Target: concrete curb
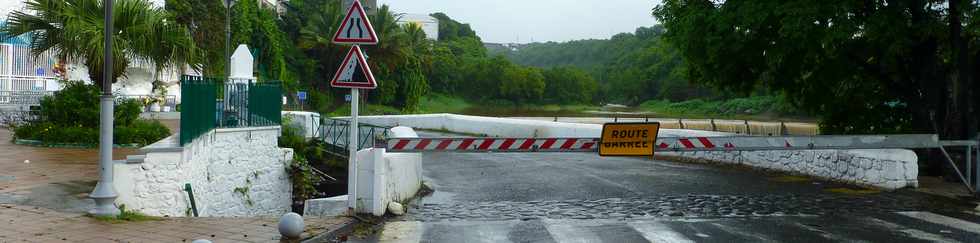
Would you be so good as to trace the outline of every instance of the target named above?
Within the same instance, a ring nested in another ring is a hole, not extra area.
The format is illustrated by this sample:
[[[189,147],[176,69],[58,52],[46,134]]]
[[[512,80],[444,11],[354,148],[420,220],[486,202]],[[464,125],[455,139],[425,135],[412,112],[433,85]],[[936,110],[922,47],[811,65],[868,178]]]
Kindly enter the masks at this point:
[[[41,141],[37,140],[21,139],[15,139],[14,144],[19,145],[38,147],[57,148],[66,148],[83,149],[98,148],[98,144],[76,143],[48,143]],[[140,148],[141,146],[135,143],[129,144],[114,144],[113,147],[116,148]]]
[[[337,229],[331,230],[301,241],[301,242],[305,243],[326,242],[332,242],[336,239],[344,235],[349,235],[354,231],[354,227],[359,221],[355,218],[351,218],[351,220],[341,225]]]

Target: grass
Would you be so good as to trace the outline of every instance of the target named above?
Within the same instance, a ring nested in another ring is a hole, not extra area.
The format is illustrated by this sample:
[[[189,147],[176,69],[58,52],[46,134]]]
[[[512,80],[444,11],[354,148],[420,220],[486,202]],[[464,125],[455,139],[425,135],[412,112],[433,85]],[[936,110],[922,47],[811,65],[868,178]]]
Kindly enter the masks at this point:
[[[858,188],[860,189],[846,188],[829,188],[831,189],[826,189],[823,191],[834,193],[849,195],[865,195],[876,194],[880,193],[880,190],[872,189]]]
[[[459,113],[471,107],[472,105],[461,98],[457,97],[453,97],[441,94],[430,94],[422,99],[421,106],[421,113]]]
[[[782,176],[769,178],[769,180],[779,182],[793,183],[794,182],[808,182],[812,180],[808,178],[800,176],[792,176],[788,175],[786,176]]]
[[[402,111],[396,108],[388,106],[381,105],[367,104],[361,104],[359,115],[398,115],[402,114]],[[343,105],[337,109],[332,112],[327,115],[333,117],[342,116],[350,116],[350,105]]]
[[[112,216],[96,216],[89,214],[86,215],[92,217],[96,220],[112,224],[118,224],[130,222],[136,222],[159,221],[163,218],[152,216],[148,216],[138,212],[129,210],[126,210],[125,205],[119,207],[121,212],[120,215],[114,217]]]
[[[638,106],[639,110],[656,113],[658,116],[679,117],[693,119],[706,119],[710,118],[723,119],[768,120],[787,118],[791,120],[808,120],[793,108],[782,98],[774,96],[752,96],[754,97],[732,99],[720,101],[715,101],[696,99],[678,102],[673,102],[665,100],[652,100],[644,102]]]

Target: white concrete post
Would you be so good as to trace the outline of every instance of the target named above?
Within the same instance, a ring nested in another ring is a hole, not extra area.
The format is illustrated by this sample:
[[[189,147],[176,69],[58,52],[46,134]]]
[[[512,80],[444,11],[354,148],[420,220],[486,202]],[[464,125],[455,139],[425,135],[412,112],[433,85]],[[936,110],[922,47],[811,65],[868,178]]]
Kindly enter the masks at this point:
[[[383,216],[386,210],[387,205],[385,202],[385,196],[387,180],[387,162],[385,159],[385,148],[372,148],[372,158],[374,167],[373,186],[372,214],[376,216]]]

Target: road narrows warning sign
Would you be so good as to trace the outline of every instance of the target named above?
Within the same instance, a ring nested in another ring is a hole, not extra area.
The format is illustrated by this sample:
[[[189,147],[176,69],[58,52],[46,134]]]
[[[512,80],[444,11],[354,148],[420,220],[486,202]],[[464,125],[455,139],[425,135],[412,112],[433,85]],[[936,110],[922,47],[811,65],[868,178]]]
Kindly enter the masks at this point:
[[[599,152],[600,156],[652,156],[654,153],[654,149],[660,126],[660,123],[608,123],[603,126],[602,136],[600,141]]]
[[[331,82],[331,87],[362,89],[373,89],[377,87],[377,84],[360,47],[355,45],[351,49],[344,59],[341,63],[341,67],[334,76]]]
[[[347,13],[341,25],[338,29],[333,38],[333,43],[344,44],[357,44],[374,45],[378,43],[378,38],[360,2],[361,1],[354,1]]]

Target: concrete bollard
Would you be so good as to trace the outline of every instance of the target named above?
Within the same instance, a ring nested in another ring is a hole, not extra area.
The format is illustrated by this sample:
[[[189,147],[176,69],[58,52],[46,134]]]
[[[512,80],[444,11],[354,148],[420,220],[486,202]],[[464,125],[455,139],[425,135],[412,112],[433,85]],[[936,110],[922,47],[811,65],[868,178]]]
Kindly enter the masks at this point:
[[[284,238],[291,239],[296,239],[300,238],[302,234],[305,227],[302,217],[298,214],[291,212],[282,216],[278,225],[278,229],[280,233]]]

